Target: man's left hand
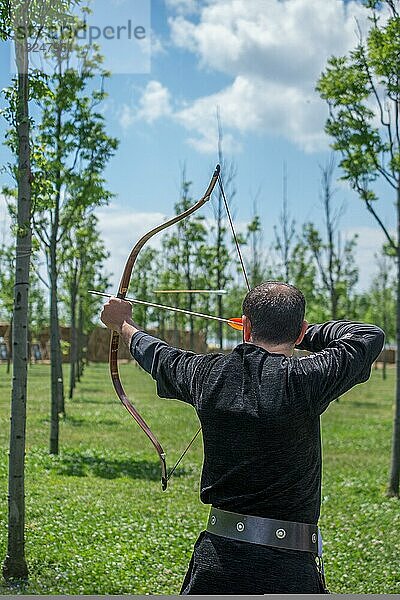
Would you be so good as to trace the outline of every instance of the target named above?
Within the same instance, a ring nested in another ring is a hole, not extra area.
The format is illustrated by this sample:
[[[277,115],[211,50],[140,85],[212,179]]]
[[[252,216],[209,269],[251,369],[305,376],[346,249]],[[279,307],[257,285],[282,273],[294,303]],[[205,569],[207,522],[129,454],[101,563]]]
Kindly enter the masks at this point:
[[[134,325],[132,319],[132,305],[127,301],[113,297],[104,305],[100,317],[101,321],[110,329],[115,331],[121,334],[123,326],[126,322],[130,325]]]

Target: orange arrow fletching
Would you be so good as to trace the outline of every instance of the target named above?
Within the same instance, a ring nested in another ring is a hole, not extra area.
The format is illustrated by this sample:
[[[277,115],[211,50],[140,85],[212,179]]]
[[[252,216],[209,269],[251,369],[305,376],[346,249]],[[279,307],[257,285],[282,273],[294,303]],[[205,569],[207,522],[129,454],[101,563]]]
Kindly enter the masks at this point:
[[[242,318],[230,318],[227,322],[229,326],[236,330],[238,330],[242,331],[243,329],[243,327]]]

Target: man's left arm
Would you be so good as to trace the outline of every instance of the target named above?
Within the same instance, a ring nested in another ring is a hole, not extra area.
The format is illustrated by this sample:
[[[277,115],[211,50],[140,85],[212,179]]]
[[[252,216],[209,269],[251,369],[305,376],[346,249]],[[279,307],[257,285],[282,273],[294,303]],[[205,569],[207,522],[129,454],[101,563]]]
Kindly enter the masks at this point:
[[[118,332],[129,348],[132,355],[141,367],[149,373],[157,383],[157,392],[160,397],[169,398],[175,398],[195,405],[195,390],[196,380],[194,376],[196,369],[205,357],[201,355],[171,347],[165,342],[142,331],[138,325],[132,321],[132,308],[130,303],[116,298],[111,298],[104,306],[101,315],[102,322],[109,328]]]

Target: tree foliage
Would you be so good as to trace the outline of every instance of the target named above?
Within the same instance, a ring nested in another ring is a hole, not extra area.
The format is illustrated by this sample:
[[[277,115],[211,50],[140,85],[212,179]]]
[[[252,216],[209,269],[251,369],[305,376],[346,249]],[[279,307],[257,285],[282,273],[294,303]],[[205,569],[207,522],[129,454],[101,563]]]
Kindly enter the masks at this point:
[[[329,117],[326,123],[326,131],[333,138],[332,147],[341,154],[340,166],[343,172],[343,176],[357,193],[383,231],[391,254],[395,257],[397,288],[396,292],[397,348],[400,349],[400,241],[394,233],[400,231],[400,84],[399,66],[400,46],[400,19],[398,3],[393,0],[386,0],[381,2],[371,1],[365,3],[369,12],[370,28],[365,39],[359,27],[359,44],[347,56],[331,57],[317,84],[317,90],[329,105]],[[400,470],[400,360],[398,356],[397,363],[396,406],[393,433],[393,445],[391,471],[388,494],[399,496]],[[394,205],[396,227],[394,231],[387,227],[379,215],[378,207],[381,193],[377,182],[386,184],[384,199],[389,198]]]

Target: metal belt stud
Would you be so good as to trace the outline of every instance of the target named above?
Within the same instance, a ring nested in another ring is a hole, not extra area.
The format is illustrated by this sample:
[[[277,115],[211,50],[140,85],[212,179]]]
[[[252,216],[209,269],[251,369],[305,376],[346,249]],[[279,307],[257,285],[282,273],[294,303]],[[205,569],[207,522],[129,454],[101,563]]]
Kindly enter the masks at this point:
[[[318,534],[314,533],[312,534],[312,538],[311,538],[313,543],[316,543],[317,539],[317,535]]]
[[[244,523],[239,521],[236,526],[237,531],[240,532],[244,531],[245,527]]]
[[[286,533],[285,529],[281,528],[276,530],[275,534],[278,539],[284,539],[286,535]]]
[[[212,515],[210,521],[211,525],[215,525],[217,520],[215,515]]]

